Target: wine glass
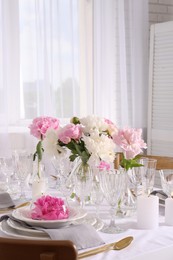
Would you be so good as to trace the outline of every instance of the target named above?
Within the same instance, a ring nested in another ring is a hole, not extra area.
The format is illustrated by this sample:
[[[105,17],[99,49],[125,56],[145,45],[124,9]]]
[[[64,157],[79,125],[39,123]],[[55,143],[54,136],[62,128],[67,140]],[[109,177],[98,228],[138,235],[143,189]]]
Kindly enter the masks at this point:
[[[74,166],[74,162],[70,161],[66,156],[64,157],[59,157],[53,156],[51,160],[51,161],[56,173],[56,185],[58,189],[66,199],[68,202],[68,198],[73,192],[74,185],[73,170]]]
[[[104,195],[101,188],[100,184],[99,177],[98,178],[99,171],[98,174],[94,175],[93,177],[91,191],[90,195],[91,199],[91,203],[94,204],[95,208],[96,220],[97,221],[95,225],[94,223],[94,226],[96,230],[100,230],[103,226],[104,224],[100,217],[100,205],[103,201],[104,197]]]
[[[105,171],[101,171],[99,177],[101,188],[107,201],[110,206],[110,212],[111,218],[110,223],[109,225],[105,225],[101,231],[106,233],[110,233],[114,234],[115,233],[119,233],[123,231],[122,229],[115,224],[115,218],[116,210],[118,205],[118,201],[120,200],[124,193],[125,189],[125,185],[126,181],[125,177],[125,173],[123,169],[116,170],[114,169],[115,170]]]
[[[173,169],[162,169],[160,170],[159,170],[161,181],[162,188],[164,193],[166,193],[168,197],[173,198]]]
[[[14,162],[12,157],[1,157],[0,160],[0,169],[1,179],[4,180],[2,183],[4,190],[9,190],[10,192],[10,182],[12,175],[13,177],[14,171]],[[3,184],[4,182],[4,186]]]
[[[29,154],[25,151],[15,151],[14,156],[15,161],[15,165],[16,177],[19,179],[20,183],[21,195],[21,199],[26,199],[25,192],[25,182],[27,178],[31,173],[33,169],[33,155],[31,154]]]
[[[139,163],[143,165],[142,172],[142,180],[143,192],[148,195],[153,191],[154,184],[155,178],[156,167],[157,161],[156,159],[144,158],[140,158]]]

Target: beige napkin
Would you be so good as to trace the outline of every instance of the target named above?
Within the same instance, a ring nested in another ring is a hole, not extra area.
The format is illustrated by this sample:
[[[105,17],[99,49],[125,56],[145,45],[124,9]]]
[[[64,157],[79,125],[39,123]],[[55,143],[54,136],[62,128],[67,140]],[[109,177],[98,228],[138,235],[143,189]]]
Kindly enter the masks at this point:
[[[13,207],[14,205],[14,203],[11,198],[9,194],[10,193],[4,192],[2,193],[0,193],[0,209],[8,208],[9,207]]]
[[[99,246],[103,244],[104,244],[104,242],[101,238],[97,232],[91,225],[85,224],[81,224],[77,225],[70,225],[70,226],[57,229],[43,229],[39,228],[49,235],[52,240],[70,240],[76,245],[77,249],[84,249]]]

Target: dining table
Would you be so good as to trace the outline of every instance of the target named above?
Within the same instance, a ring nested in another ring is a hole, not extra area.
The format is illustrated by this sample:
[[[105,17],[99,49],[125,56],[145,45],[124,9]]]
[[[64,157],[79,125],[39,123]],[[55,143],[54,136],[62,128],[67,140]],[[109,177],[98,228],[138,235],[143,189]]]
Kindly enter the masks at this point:
[[[137,217],[135,212],[128,216],[116,216],[115,219],[116,223],[122,230],[122,232],[114,234],[105,233],[100,230],[97,231],[99,235],[105,244],[116,242],[124,238],[129,237],[133,237],[133,240],[127,247],[120,250],[111,250],[83,258],[89,260],[126,260],[130,259],[137,260],[152,259],[163,260],[173,260],[173,226],[169,226],[165,224],[164,210],[165,212],[164,204],[160,204],[159,209],[159,227],[152,229],[139,229],[137,225]],[[88,220],[92,219],[96,219],[96,221],[101,221],[104,223],[109,223],[110,220],[109,207],[105,202],[100,206],[99,215],[100,219],[98,220],[96,217],[96,210],[95,206],[90,204],[86,205],[84,209],[87,213]],[[0,228],[0,237],[8,237],[21,238],[20,234],[16,236],[10,235],[6,232]],[[94,248],[86,248],[77,252],[79,253],[86,252]],[[14,202],[17,205],[21,203],[20,198]],[[7,213],[0,211],[0,217]],[[55,190],[51,193],[55,195]],[[32,239],[35,239],[34,235]],[[27,237],[24,238],[27,239]]]

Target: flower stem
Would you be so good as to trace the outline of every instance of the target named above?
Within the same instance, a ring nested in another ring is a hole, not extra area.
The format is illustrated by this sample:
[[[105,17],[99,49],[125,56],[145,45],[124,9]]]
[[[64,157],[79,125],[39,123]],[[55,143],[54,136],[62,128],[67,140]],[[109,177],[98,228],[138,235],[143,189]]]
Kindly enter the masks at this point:
[[[39,178],[41,177],[40,174],[40,162],[38,158],[38,170],[37,174]]]

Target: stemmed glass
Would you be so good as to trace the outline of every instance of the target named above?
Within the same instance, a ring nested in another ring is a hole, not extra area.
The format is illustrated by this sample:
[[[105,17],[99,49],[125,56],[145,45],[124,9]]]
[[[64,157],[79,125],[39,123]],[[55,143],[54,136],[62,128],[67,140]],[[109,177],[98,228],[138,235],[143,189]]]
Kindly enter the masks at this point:
[[[156,159],[145,158],[141,158],[139,161],[139,163],[143,165],[142,172],[142,180],[143,192],[148,195],[153,191],[154,184],[155,178],[156,167],[157,161]]]
[[[119,170],[101,171],[99,177],[101,188],[107,201],[110,206],[110,212],[111,218],[110,223],[109,225],[105,225],[101,231],[106,233],[110,233],[114,234],[115,233],[119,233],[123,231],[122,229],[115,224],[115,217],[116,211],[118,204],[118,202],[122,197],[124,193],[126,184],[125,174],[123,169],[121,169]]]
[[[16,173],[16,177],[18,178],[20,182],[21,196],[22,199],[26,199],[25,192],[25,182],[28,176],[32,173],[33,167],[33,155],[28,153],[24,151],[15,151],[14,157],[15,159],[15,164],[16,170],[15,168]]]
[[[14,173],[14,162],[12,157],[2,157],[4,158],[0,158],[0,172],[1,176],[3,176],[6,183],[7,184],[6,187],[7,190],[10,190],[10,179]]]
[[[103,226],[104,224],[100,217],[100,205],[103,201],[104,197],[104,195],[101,188],[99,178],[98,176],[99,172],[93,176],[91,191],[90,195],[91,199],[91,203],[94,204],[95,207],[96,217],[97,222],[96,223],[94,226],[96,229],[96,230],[100,230]]]
[[[166,193],[166,194],[169,198],[173,198],[173,169],[162,169],[158,172],[160,173],[161,181],[162,188],[164,193]]]
[[[68,204],[68,197],[73,193],[74,185],[74,178],[73,173],[74,163],[69,160],[70,159],[66,157],[62,157],[56,158],[58,157],[54,156],[51,161],[52,161],[52,164],[56,172],[57,183],[56,185],[58,189],[66,199],[66,200]]]

